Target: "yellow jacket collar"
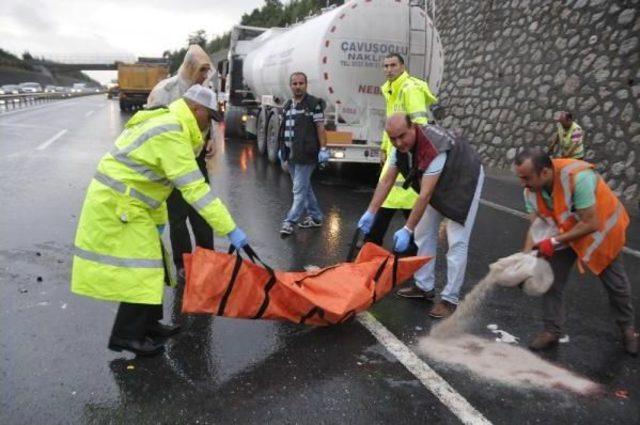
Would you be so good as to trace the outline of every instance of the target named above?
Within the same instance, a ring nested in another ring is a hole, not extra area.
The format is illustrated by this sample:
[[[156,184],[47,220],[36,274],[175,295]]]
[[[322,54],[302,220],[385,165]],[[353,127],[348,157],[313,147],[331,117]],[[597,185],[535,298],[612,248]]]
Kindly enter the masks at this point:
[[[381,87],[382,92],[385,96],[392,95],[398,92],[405,81],[409,78],[409,74],[405,71],[392,82],[386,81]],[[391,93],[388,92],[391,91]]]
[[[170,104],[168,108],[178,119],[183,127],[188,133],[190,141],[195,152],[199,152],[203,144],[203,140],[202,133],[199,128],[196,119],[186,103],[183,99],[178,99]]]

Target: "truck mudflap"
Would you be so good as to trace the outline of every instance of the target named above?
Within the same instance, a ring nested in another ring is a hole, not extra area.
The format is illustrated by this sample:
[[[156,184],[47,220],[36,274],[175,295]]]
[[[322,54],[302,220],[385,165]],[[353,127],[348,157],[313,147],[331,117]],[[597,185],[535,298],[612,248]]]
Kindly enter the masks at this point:
[[[363,163],[374,163],[376,164],[380,162],[380,146],[351,144],[347,145],[343,144],[328,144],[327,148],[330,154],[330,162],[340,162]]]

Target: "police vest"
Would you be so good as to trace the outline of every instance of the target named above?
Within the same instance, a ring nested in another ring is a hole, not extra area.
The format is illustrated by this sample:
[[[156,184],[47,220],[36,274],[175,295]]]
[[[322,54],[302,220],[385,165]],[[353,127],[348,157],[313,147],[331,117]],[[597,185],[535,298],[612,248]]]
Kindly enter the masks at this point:
[[[424,126],[429,120],[429,106],[437,102],[437,98],[431,93],[427,83],[404,72],[395,80],[391,82],[387,81],[380,87],[386,103],[386,116],[389,117],[395,113],[402,112],[409,114],[411,122]],[[399,209],[411,209],[417,199],[417,193],[410,188],[403,190],[404,179],[400,174],[382,206],[386,208]],[[388,159],[393,148],[387,134],[383,132],[381,147]],[[386,161],[380,176],[381,179],[389,168],[389,161]]]
[[[573,150],[573,152],[569,158],[580,159],[584,158],[583,133],[582,128],[577,123],[573,122],[570,128],[566,132],[563,126],[559,122],[557,125],[558,137],[560,148],[560,152],[561,156],[567,158],[569,153]],[[580,133],[580,138],[577,142],[573,140],[573,137],[576,133]],[[577,143],[577,146],[574,148]]]

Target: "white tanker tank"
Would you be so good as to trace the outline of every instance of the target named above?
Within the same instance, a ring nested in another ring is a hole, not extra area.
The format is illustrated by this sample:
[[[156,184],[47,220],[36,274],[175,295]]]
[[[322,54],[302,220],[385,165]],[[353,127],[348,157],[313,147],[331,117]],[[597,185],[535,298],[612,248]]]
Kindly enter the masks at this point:
[[[444,62],[442,44],[430,17],[422,8],[410,5],[409,0],[354,0],[289,28],[266,30],[242,47],[246,54],[243,59],[242,74],[245,83],[261,106],[254,115],[256,123],[255,130],[260,151],[268,150],[270,159],[275,160],[278,118],[275,109],[291,96],[289,77],[293,72],[302,71],[308,76],[308,93],[325,100],[327,117],[339,132],[330,134],[329,143],[333,161],[360,162],[378,162],[379,148],[385,117],[384,99],[379,90],[384,80],[381,63],[388,53],[400,53],[408,63],[408,70],[413,75],[425,79],[436,95],[441,82]],[[342,136],[348,132],[351,136],[346,139]]]

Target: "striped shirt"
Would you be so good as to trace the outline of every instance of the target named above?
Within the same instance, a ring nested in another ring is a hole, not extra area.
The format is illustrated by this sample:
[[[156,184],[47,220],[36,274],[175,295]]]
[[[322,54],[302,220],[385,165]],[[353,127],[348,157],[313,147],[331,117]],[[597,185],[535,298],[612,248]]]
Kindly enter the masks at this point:
[[[284,141],[291,143],[295,138],[295,117],[300,114],[307,114],[315,123],[324,122],[325,118],[321,103],[318,103],[313,111],[307,111],[304,109],[297,109],[303,102],[297,103],[293,101],[291,108],[286,110],[284,118],[285,119],[284,134]]]

